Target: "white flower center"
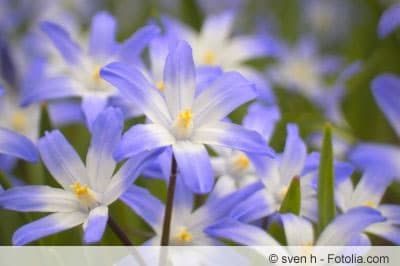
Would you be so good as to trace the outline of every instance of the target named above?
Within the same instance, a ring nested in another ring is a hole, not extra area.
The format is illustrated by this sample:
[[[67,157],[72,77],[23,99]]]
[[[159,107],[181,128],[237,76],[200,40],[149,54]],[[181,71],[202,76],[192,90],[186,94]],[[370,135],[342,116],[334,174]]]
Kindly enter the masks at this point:
[[[174,122],[172,126],[172,130],[174,134],[177,139],[189,139],[193,132],[193,115],[192,111],[188,108],[186,108],[186,109],[180,112]]]
[[[189,244],[193,241],[193,237],[192,233],[187,229],[189,228],[182,226],[184,227],[180,227],[177,233],[173,238],[171,242],[176,245],[184,245]]]
[[[83,185],[79,182],[73,183],[75,184],[70,185],[71,190],[74,192],[76,196],[79,200],[83,207],[90,209],[92,209],[97,206],[97,202],[95,196],[93,192],[87,185]]]

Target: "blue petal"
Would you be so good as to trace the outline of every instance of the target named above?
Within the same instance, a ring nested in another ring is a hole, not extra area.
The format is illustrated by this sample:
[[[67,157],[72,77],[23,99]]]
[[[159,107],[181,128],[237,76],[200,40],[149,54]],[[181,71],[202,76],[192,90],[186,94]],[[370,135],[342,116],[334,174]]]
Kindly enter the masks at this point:
[[[235,17],[235,13],[231,11],[226,11],[220,14],[208,16],[205,20],[202,27],[201,32],[202,37],[207,40],[216,40],[216,42],[220,42],[228,38],[232,31]]]
[[[100,241],[104,233],[107,223],[109,217],[108,216],[108,207],[106,206],[100,206],[90,211],[87,221],[84,226],[84,242],[87,243],[92,243]]]
[[[160,200],[155,197],[147,190],[133,185],[122,195],[120,199],[151,226],[155,231],[161,224],[163,218],[164,204]]]
[[[383,223],[373,224],[372,226],[368,227],[366,231],[375,235],[383,238],[389,241],[390,241],[396,245],[400,245],[400,229],[398,226],[394,225],[385,222]]]
[[[350,210],[344,214],[336,217],[325,229],[321,234],[316,244],[317,245],[323,245],[336,246],[347,245],[355,237],[361,234],[369,225],[385,221],[385,218],[381,215],[379,211],[366,207],[358,207]]]
[[[66,101],[61,101],[50,103],[48,106],[48,110],[51,121],[54,126],[59,127],[70,124],[77,124],[75,123],[81,124],[85,123],[84,115],[81,108],[81,104],[77,102],[73,101],[69,101],[65,100]]]
[[[45,133],[45,136],[40,139],[38,145],[40,154],[45,165],[52,175],[57,181],[60,184],[65,188],[69,189],[69,186],[78,181],[86,184],[88,183],[86,169],[79,156],[74,149],[65,138],[58,130],[53,130],[55,131]]]
[[[119,56],[120,60],[122,60],[127,63],[131,63],[136,60],[137,60],[140,54],[153,38],[160,34],[160,29],[152,24],[147,26],[143,27],[137,31],[127,40],[121,45],[119,52]]]
[[[93,124],[91,141],[86,159],[86,167],[89,180],[91,187],[97,191],[103,191],[109,182],[114,172],[116,164],[113,158],[113,153],[116,146],[120,140],[123,128],[123,117],[120,110],[110,107],[99,115]]]
[[[134,126],[127,131],[123,136],[122,140],[117,146],[114,155],[118,161],[135,155],[144,151],[149,151],[153,150],[157,148],[169,146],[175,142],[175,138],[170,134],[168,130],[161,126],[156,124],[140,124]]]
[[[267,142],[269,142],[274,132],[276,123],[281,119],[280,109],[276,106],[265,106],[257,103],[253,103],[248,109],[248,114],[244,117],[243,124],[244,127],[255,131],[261,134]]]
[[[26,137],[10,130],[2,128],[0,128],[0,154],[4,154],[23,159],[30,162],[38,162],[39,158],[37,150],[34,144]]]
[[[70,79],[66,77],[53,77],[55,78],[50,78],[43,81],[30,91],[23,95],[21,102],[22,106],[25,106],[34,103],[36,103],[48,100],[60,99],[77,96],[81,96],[81,92],[76,89],[73,85]]]
[[[213,171],[208,153],[204,146],[201,144],[197,144],[189,142],[185,142],[181,141],[174,144],[173,147],[173,152],[176,159],[179,171],[183,179],[185,184],[189,189],[195,193],[200,194],[204,194],[210,192],[214,184],[214,180]]]
[[[195,100],[193,108],[195,123],[200,126],[210,121],[210,119],[215,120],[221,120],[238,107],[243,104],[255,98],[256,94],[253,84],[246,80],[243,76],[236,72],[227,72],[218,78],[211,84],[209,88],[205,89]]]
[[[111,56],[115,52],[116,46],[115,38],[116,32],[116,22],[114,17],[107,12],[99,12],[93,17],[92,22],[90,34],[89,47],[89,53],[93,56],[103,58],[107,58]]]
[[[400,207],[399,205],[391,204],[383,204],[379,206],[379,210],[386,219],[387,217],[387,223],[395,224],[400,225]]]
[[[171,120],[164,98],[158,93],[144,76],[140,70],[122,63],[111,63],[103,68],[101,71],[101,77],[119,89],[123,97],[125,97],[131,101],[141,109],[151,121],[162,124],[166,126],[170,126]]]
[[[95,96],[87,96],[82,98],[82,109],[86,119],[86,123],[89,129],[92,130],[92,125],[94,121],[95,121],[97,117],[106,107],[108,103],[108,99],[107,97]]]
[[[37,212],[70,212],[78,209],[80,205],[78,200],[75,195],[62,189],[45,186],[22,186],[12,188],[0,194],[0,206],[6,209],[18,211],[28,212],[32,211]]]
[[[53,44],[59,51],[67,62],[73,64],[78,63],[81,51],[79,46],[72,40],[68,32],[67,32],[60,26],[56,24],[51,22],[46,21],[39,24],[42,31],[44,31],[51,40]]]
[[[151,152],[143,152],[134,156],[125,163],[113,177],[107,187],[107,189],[104,193],[104,204],[110,204],[116,200],[128,189],[140,174],[148,165],[149,163],[157,158],[163,150],[159,149]]]
[[[171,48],[166,60],[164,71],[164,78],[165,86],[164,93],[169,110],[172,117],[176,117],[179,112],[192,107],[195,93],[196,80],[195,67],[193,59],[191,47],[186,42],[182,41],[177,44],[176,47]]]
[[[272,149],[268,147],[264,139],[261,135],[254,131],[246,129],[238,125],[230,123],[222,122],[216,122],[206,125],[199,129],[197,129],[193,137],[192,136],[193,141],[210,145],[216,145],[239,150],[250,153],[266,155],[270,156],[274,156],[274,153]]]
[[[205,89],[209,88],[212,83],[223,74],[223,70],[219,67],[211,66],[201,66],[203,67],[198,67],[196,70],[196,88],[195,95],[196,97],[202,93]]]
[[[212,237],[217,238],[228,239],[240,244],[246,245],[259,246],[279,246],[281,245],[268,234],[260,228],[251,225],[245,224],[235,220],[231,219],[224,219],[208,227],[203,231]]]
[[[400,178],[400,150],[397,146],[381,144],[364,143],[356,146],[350,154],[349,157],[352,162],[359,168],[365,171],[372,172],[378,176],[385,177],[392,177]]]
[[[260,190],[249,197],[243,201],[234,206],[231,212],[231,217],[245,223],[252,222],[261,218],[265,217],[269,215],[275,211],[267,201],[264,194],[266,193],[265,190]]]
[[[305,165],[307,155],[307,151],[306,146],[299,134],[297,125],[293,124],[289,124],[287,127],[287,135],[285,147],[284,151],[280,165],[280,170],[283,181],[281,182],[285,183],[289,180],[296,176],[300,176],[302,172]]]
[[[378,27],[378,32],[380,37],[383,38],[390,34],[391,33],[397,28],[400,26],[400,5],[396,4],[391,7],[387,10],[385,11],[380,20]]]
[[[390,74],[383,74],[374,79],[372,83],[372,90],[376,100],[379,106],[384,113],[394,129],[395,129],[399,137],[400,135],[400,106],[398,103],[398,99],[400,99],[400,78],[394,75]]]
[[[80,212],[71,212],[69,213],[58,213],[52,214],[28,224],[21,227],[14,233],[12,241],[14,245],[20,246],[44,237],[69,229],[83,223],[87,216]]]

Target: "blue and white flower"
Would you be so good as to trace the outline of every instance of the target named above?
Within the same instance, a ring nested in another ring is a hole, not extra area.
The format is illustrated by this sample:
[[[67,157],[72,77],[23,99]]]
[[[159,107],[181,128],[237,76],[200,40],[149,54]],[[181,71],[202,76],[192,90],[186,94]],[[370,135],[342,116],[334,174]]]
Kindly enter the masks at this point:
[[[257,133],[231,123],[220,121],[237,107],[255,98],[256,94],[251,83],[235,72],[227,72],[218,78],[198,95],[196,95],[196,72],[191,49],[186,42],[179,42],[177,46],[171,49],[166,61],[163,80],[165,87],[162,94],[147,79],[140,70],[121,63],[113,63],[105,67],[101,72],[103,78],[118,88],[125,97],[137,105],[152,123],[135,125],[124,134],[121,144],[117,148],[115,153],[116,159],[124,159],[146,150],[151,150],[162,147],[172,147],[181,174],[185,184],[195,193],[208,193],[212,189],[214,177],[208,153],[204,145],[214,145],[227,147],[251,153],[271,155],[270,151],[262,137]]]
[[[350,179],[346,180],[339,185],[336,190],[336,198],[338,207],[344,212],[346,212],[354,208],[362,206],[373,208],[380,212],[387,219],[383,222],[374,224],[367,227],[364,232],[376,235],[384,238],[396,244],[400,244],[400,206],[393,204],[389,204],[381,203],[384,194],[392,179],[378,176],[376,173],[370,173],[366,172],[355,187]],[[364,239],[368,239],[368,237],[364,235]]]
[[[114,174],[116,163],[112,157],[113,150],[120,139],[123,125],[122,114],[118,109],[108,108],[98,116],[93,125],[92,137],[86,160],[86,167],[82,162],[78,154],[58,130],[46,133],[39,141],[38,147],[43,161],[49,171],[62,188],[55,188],[47,186],[23,186],[10,189],[0,195],[0,206],[7,209],[26,212],[54,212],[52,214],[23,226],[14,233],[13,240],[13,245],[23,245],[49,235],[83,224],[85,242],[96,242],[101,239],[108,219],[108,206],[118,199],[129,187],[138,176],[146,160],[150,158],[152,154],[146,153],[139,154],[128,161]]]
[[[100,12],[93,17],[87,51],[82,50],[81,48],[62,27],[54,23],[45,21],[41,23],[41,28],[48,36],[63,57],[66,64],[65,71],[56,75],[49,79],[24,99],[24,104],[48,100],[78,97],[82,97],[82,108],[89,128],[99,113],[109,104],[110,97],[118,95],[117,90],[101,79],[100,74],[100,69],[108,63],[118,60],[125,60],[133,65],[137,61],[142,51],[151,39],[158,34],[159,30],[154,26],[147,26],[139,30],[131,37],[122,44],[118,44],[115,40],[116,28],[116,21],[111,15],[105,12]]]

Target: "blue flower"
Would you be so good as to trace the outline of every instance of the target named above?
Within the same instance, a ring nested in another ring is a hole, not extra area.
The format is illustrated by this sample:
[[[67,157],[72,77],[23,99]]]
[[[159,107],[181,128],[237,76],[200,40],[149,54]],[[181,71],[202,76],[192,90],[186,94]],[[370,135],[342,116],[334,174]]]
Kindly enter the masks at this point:
[[[383,38],[387,36],[393,32],[394,30],[400,26],[400,4],[394,4],[394,5],[384,12],[379,22],[378,29],[378,33],[381,38]]]
[[[343,214],[336,217],[321,233],[317,240],[315,236],[313,224],[308,220],[299,216],[289,213],[281,215],[281,220],[285,233],[287,244],[290,246],[297,246],[310,247],[312,251],[312,246],[336,246],[351,245],[368,226],[375,223],[383,222],[386,219],[377,211],[367,207],[359,207],[350,210]],[[247,245],[255,245],[259,246],[266,245],[280,245],[271,236],[261,229],[255,226],[246,224],[230,219],[227,219],[207,229],[207,231],[217,237],[227,238],[233,241]],[[230,234],[227,232],[235,232],[235,234]]]
[[[113,96],[118,96],[117,91],[111,86],[102,80],[100,76],[100,69],[106,64],[116,60],[125,60],[133,65],[137,61],[142,51],[151,39],[158,34],[159,30],[156,26],[147,26],[139,30],[131,37],[122,44],[118,44],[115,40],[116,26],[115,19],[109,14],[105,12],[100,12],[93,17],[88,47],[88,51],[83,51],[81,48],[61,26],[51,22],[41,22],[41,28],[47,35],[61,54],[66,64],[63,68],[63,73],[59,73],[45,82],[24,98],[24,103],[38,102],[46,100],[59,99],[63,99],[73,97],[82,97],[82,109],[85,115],[88,127],[91,128],[92,123],[100,112],[109,104],[109,99]]]
[[[219,77],[206,89],[196,96],[196,74],[191,49],[185,41],[180,43],[169,52],[164,71],[164,80],[165,88],[162,95],[145,77],[140,70],[128,66],[122,63],[113,63],[103,68],[101,73],[103,78],[118,88],[125,97],[135,103],[143,112],[152,123],[136,125],[127,131],[123,137],[121,144],[117,147],[115,155],[118,160],[123,159],[144,151],[162,147],[172,147],[174,155],[177,161],[179,170],[185,183],[195,193],[208,193],[212,188],[214,179],[209,156],[204,144],[221,146],[241,150],[246,152],[270,155],[271,153],[262,137],[258,133],[230,123],[220,121],[238,106],[255,98],[256,94],[251,83],[235,72],[228,72]]]
[[[391,204],[380,203],[387,188],[391,183],[392,179],[386,177],[378,176],[377,173],[366,172],[356,186],[355,188],[350,179],[347,180],[339,185],[336,190],[336,195],[337,203],[340,209],[345,212],[353,208],[363,206],[373,208],[380,212],[387,219],[381,223],[377,223],[367,227],[364,232],[376,235],[384,238],[397,244],[400,244],[400,228],[398,227],[400,224],[400,206]],[[363,238],[368,240],[368,237]]]
[[[245,62],[252,59],[262,58],[274,56],[280,51],[281,45],[272,37],[259,34],[237,35],[232,35],[235,28],[235,12],[231,11],[226,11],[215,15],[211,15],[206,18],[199,33],[178,21],[168,17],[162,17],[162,22],[165,27],[167,35],[177,39],[187,41],[193,49],[193,57],[196,65],[203,66],[219,66],[225,71],[238,71],[248,79],[254,83],[259,94],[259,98],[268,103],[273,103],[275,98],[269,84],[263,75],[254,69],[248,66]]]
[[[262,187],[259,183],[247,186],[235,192],[229,194],[217,199],[212,195],[215,191],[211,192],[211,197],[207,202],[197,209],[193,210],[194,204],[194,194],[183,185],[179,176],[178,176],[174,202],[174,206],[172,215],[170,241],[171,245],[212,245],[221,243],[215,239],[213,235],[208,233],[207,228],[228,217],[230,212],[234,206]],[[127,192],[120,199],[129,206],[150,225],[157,235],[150,239],[144,244],[151,245],[159,245],[162,233],[164,204],[145,189],[135,186],[131,186]]]
[[[9,189],[0,195],[0,206],[7,209],[26,212],[55,212],[50,215],[26,225],[17,230],[13,237],[13,244],[18,245],[23,245],[43,237],[83,224],[85,242],[96,242],[101,239],[108,219],[108,206],[119,198],[139,175],[145,161],[152,158],[152,153],[141,153],[129,160],[114,174],[116,163],[112,157],[112,153],[121,135],[123,125],[122,114],[118,109],[108,108],[98,116],[93,125],[92,137],[86,160],[86,168],[79,156],[61,133],[57,129],[47,134],[39,140],[39,150],[44,163],[49,171],[62,188],[54,188],[47,186],[25,186]]]

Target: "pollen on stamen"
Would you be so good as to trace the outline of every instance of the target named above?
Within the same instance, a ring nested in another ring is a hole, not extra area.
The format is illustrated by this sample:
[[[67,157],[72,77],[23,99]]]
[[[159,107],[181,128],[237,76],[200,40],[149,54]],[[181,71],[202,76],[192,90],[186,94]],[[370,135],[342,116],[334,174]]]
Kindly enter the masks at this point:
[[[376,208],[376,203],[375,203],[372,201],[367,201],[363,203],[363,207],[364,206],[372,208]]]
[[[209,50],[208,50],[204,53],[203,58],[203,60],[205,64],[211,65],[215,64],[216,60],[216,55],[213,51]]]
[[[187,109],[179,113],[178,117],[180,124],[184,129],[188,129],[191,126],[192,122],[193,115],[190,109]]]
[[[235,158],[234,163],[235,167],[240,170],[246,170],[250,165],[250,161],[246,155],[242,154],[240,154]]]
[[[23,131],[26,127],[27,123],[27,119],[26,115],[22,112],[20,111],[18,111],[14,113],[12,117],[12,126],[15,130],[19,131]]]
[[[97,83],[100,83],[102,80],[100,74],[100,68],[101,70],[100,66],[96,66],[93,72],[92,76],[93,80]]]
[[[178,235],[176,237],[180,242],[187,243],[192,241],[193,240],[193,236],[188,230],[186,227],[182,227],[179,231]]]
[[[165,85],[163,81],[160,81],[156,83],[157,90],[158,88],[160,91],[164,91]]]
[[[89,190],[88,186],[84,185],[82,185],[78,182],[74,183],[75,184],[70,185],[70,187],[78,197],[83,197],[89,195]]]

